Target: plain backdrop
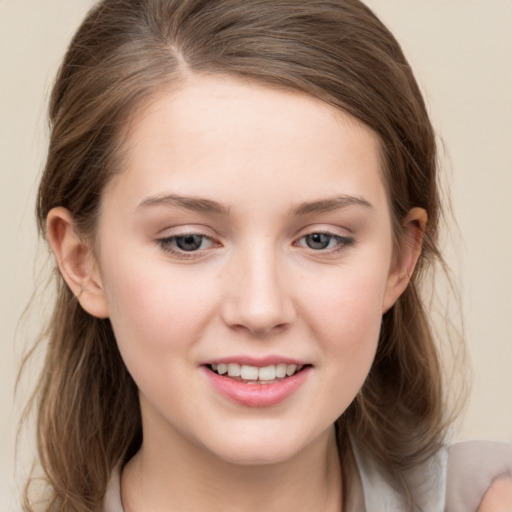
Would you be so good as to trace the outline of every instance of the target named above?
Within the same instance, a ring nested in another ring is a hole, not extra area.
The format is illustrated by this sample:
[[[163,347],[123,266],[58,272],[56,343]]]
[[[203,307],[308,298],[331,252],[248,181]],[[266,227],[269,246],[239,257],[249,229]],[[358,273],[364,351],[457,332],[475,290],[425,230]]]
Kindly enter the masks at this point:
[[[467,411],[454,433],[457,438],[480,437],[512,441],[512,16],[512,0],[368,0],[369,4],[393,31],[411,62],[424,93],[436,128],[445,145],[442,169],[452,190],[453,206],[459,229],[452,228],[446,237],[446,253],[461,287],[467,342],[473,364],[473,386]],[[0,285],[0,510],[8,512],[20,511],[17,496],[34,449],[29,436],[23,437],[18,448],[20,455],[15,477],[14,455],[16,426],[22,404],[27,399],[30,382],[24,381],[14,401],[14,387],[21,354],[26,343],[37,333],[46,303],[36,297],[30,314],[20,323],[20,318],[40,277],[39,270],[46,257],[44,245],[37,242],[34,218],[34,196],[46,149],[47,131],[45,118],[48,95],[58,64],[71,37],[81,18],[92,4],[91,0],[0,0],[0,238],[1,242]]]

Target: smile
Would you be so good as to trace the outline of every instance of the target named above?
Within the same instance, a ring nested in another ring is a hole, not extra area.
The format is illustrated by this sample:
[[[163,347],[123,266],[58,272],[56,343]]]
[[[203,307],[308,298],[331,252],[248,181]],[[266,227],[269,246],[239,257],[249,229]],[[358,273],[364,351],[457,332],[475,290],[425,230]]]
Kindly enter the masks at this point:
[[[261,367],[235,363],[220,363],[218,364],[207,365],[211,370],[219,375],[225,375],[238,381],[250,383],[269,383],[278,381],[290,377],[299,372],[303,369],[304,365],[290,364],[282,363],[274,365],[269,365]]]
[[[235,404],[250,407],[266,407],[275,406],[284,402],[299,390],[301,386],[305,383],[313,368],[311,364],[299,364],[288,362],[280,362],[271,365],[269,361],[262,362],[258,365],[231,361],[229,362],[217,362],[203,365],[203,371],[213,389],[222,397]]]

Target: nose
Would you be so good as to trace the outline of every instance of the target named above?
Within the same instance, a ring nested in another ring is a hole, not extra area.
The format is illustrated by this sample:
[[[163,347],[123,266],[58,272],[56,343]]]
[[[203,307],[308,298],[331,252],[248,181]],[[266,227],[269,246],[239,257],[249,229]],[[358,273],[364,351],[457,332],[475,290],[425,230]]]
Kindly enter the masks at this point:
[[[295,316],[295,312],[290,292],[290,287],[283,272],[283,264],[279,265],[278,257],[270,251],[259,251],[258,254],[242,255],[238,258],[239,262],[233,262],[224,279],[229,280],[228,293],[223,301],[222,312],[224,322],[231,328],[248,331],[255,336],[261,337],[284,329],[291,324]]]

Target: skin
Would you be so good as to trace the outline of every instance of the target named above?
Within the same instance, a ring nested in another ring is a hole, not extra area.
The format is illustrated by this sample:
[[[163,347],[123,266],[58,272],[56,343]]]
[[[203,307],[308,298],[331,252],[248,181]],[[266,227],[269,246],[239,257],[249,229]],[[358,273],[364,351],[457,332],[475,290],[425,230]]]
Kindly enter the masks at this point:
[[[486,493],[479,507],[478,512],[512,512],[512,480],[509,478],[500,478],[494,482]]]
[[[341,473],[332,425],[354,398],[363,383],[375,356],[382,314],[391,307],[407,285],[419,252],[427,213],[415,207],[403,221],[404,243],[396,258],[387,195],[382,176],[378,137],[368,128],[344,112],[306,95],[220,77],[189,76],[180,87],[162,91],[138,114],[126,139],[127,154],[122,170],[105,188],[94,243],[86,243],[74,230],[70,213],[58,207],[48,215],[48,232],[61,272],[86,311],[98,317],[110,317],[123,359],[139,388],[145,442],[122,473],[122,497],[126,511],[234,510],[339,511],[342,507]],[[296,358],[312,366],[302,386],[285,401],[269,407],[249,407],[234,403],[216,391],[205,377],[205,361],[232,356],[269,356]],[[187,252],[177,247],[184,234],[202,235],[200,248]],[[312,233],[327,233],[327,247],[310,246]]]

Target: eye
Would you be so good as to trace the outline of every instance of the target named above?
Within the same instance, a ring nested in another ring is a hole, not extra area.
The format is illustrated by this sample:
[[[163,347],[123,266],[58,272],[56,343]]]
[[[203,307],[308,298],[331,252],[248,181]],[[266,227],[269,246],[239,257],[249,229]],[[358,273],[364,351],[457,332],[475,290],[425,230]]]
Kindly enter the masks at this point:
[[[188,235],[173,237],[176,245],[179,249],[187,252],[191,251],[195,251],[201,248],[201,247],[205,241],[205,237],[203,235],[193,234],[186,234]]]
[[[174,254],[180,257],[190,257],[198,255],[194,253],[200,253],[209,249],[215,245],[215,242],[209,237],[205,235],[194,233],[186,233],[188,234],[175,235],[157,240],[157,243],[161,246],[164,251]]]
[[[330,233],[316,232],[304,236],[299,239],[298,244],[306,247],[315,251],[334,250],[340,250],[353,244],[353,239]]]

